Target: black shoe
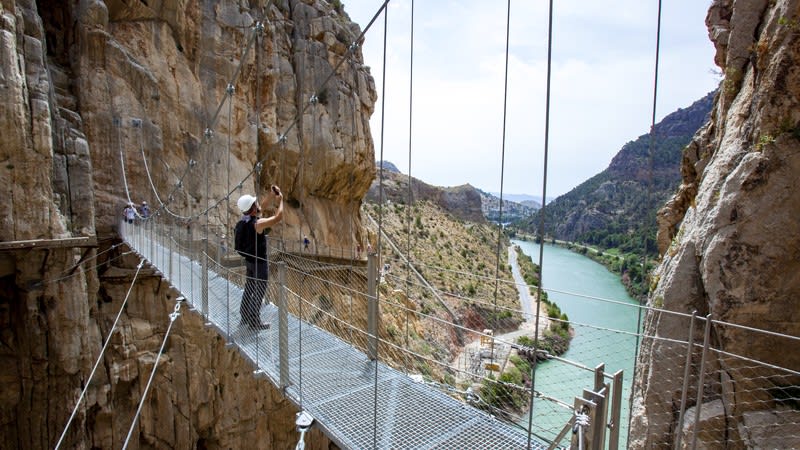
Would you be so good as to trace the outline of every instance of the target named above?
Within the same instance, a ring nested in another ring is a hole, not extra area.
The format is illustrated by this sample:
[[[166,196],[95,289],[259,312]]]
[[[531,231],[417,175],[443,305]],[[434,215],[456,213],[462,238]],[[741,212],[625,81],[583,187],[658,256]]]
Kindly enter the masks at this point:
[[[270,329],[270,324],[268,323],[248,323],[247,326],[252,329],[257,330],[266,330]]]

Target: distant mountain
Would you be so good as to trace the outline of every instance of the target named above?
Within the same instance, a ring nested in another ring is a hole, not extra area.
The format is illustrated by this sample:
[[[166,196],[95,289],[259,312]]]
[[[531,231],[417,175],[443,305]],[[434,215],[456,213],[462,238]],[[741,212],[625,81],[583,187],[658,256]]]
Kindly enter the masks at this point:
[[[514,194],[503,193],[503,199],[508,200],[528,206],[537,209],[541,207],[541,203],[542,195]],[[555,199],[555,197],[549,197],[546,199],[547,203],[548,203]],[[495,192],[490,192],[490,194],[499,197],[501,193]]]
[[[384,160],[383,163],[383,167],[387,172],[400,173],[399,169],[392,163]],[[376,168],[379,169],[381,168],[381,163],[380,161],[376,161]]]
[[[528,205],[507,199],[504,193],[502,211],[500,209],[500,198],[496,195],[478,190],[481,196],[481,203],[483,214],[488,220],[496,222],[501,220],[505,223],[521,220],[530,216],[540,207],[539,203],[531,200],[527,200]],[[517,195],[516,198],[531,197],[523,195]],[[502,213],[502,218],[499,216]]]
[[[710,113],[715,92],[711,92],[685,109],[680,109],[670,114],[654,126],[655,139],[651,163],[649,133],[624,145],[606,169],[548,204],[545,213],[545,234],[561,240],[581,242],[605,248],[618,248],[623,251],[641,253],[644,235],[648,237],[648,253],[655,254],[655,213],[676,190],[680,181],[680,165],[683,148],[688,144],[695,133],[707,120]],[[517,224],[524,231],[535,232],[540,220],[538,213],[534,216]]]
[[[469,184],[453,187],[439,187],[427,184],[411,176],[411,204],[420,201],[428,201],[438,206],[448,213],[461,220],[479,223],[487,222],[482,210],[482,203],[480,191]],[[403,204],[409,203],[409,176],[389,168],[394,166],[384,160],[383,189],[383,200],[389,202]],[[378,173],[367,193],[365,200],[372,203],[379,203],[380,185],[380,166],[378,162],[377,167]]]

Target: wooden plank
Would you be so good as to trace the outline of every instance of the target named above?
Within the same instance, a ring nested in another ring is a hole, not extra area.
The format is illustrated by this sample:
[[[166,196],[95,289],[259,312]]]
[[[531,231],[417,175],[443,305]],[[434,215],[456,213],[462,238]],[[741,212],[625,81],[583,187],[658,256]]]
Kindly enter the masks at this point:
[[[0,242],[0,251],[36,248],[43,248],[47,249],[54,248],[83,247],[97,247],[97,241],[96,236],[80,237],[54,239],[42,239]]]

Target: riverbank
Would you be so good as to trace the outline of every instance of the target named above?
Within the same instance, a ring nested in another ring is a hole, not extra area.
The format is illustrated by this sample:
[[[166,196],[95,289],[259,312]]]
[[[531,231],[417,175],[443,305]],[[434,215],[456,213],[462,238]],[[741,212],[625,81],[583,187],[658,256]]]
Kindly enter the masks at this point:
[[[575,333],[569,349],[561,358],[575,364],[566,364],[561,360],[542,361],[537,365],[534,389],[544,396],[569,404],[586,389],[591,389],[594,383],[593,372],[584,368],[592,368],[604,363],[607,374],[623,370],[623,399],[629,395],[635,358],[638,305],[626,292],[617,275],[610,272],[607,268],[577,252],[568,250],[564,247],[552,245],[548,242],[543,247],[542,283],[552,301],[556,302],[568,316]],[[532,420],[541,435],[551,440],[572,417],[572,412],[555,407],[549,401],[535,401]],[[518,244],[524,252],[538,259],[541,249],[539,244],[513,239],[512,243]],[[626,434],[628,407],[626,402],[622,407],[621,435]],[[528,423],[528,416],[524,414],[519,423],[525,427]]]
[[[575,242],[553,239],[545,239],[546,243],[561,247],[586,257],[602,265],[608,270],[618,276],[620,281],[625,288],[628,294],[640,303],[645,303],[649,289],[649,275],[655,267],[654,260],[647,260],[645,269],[641,256],[633,253],[621,254],[617,249],[605,250]],[[538,244],[536,236],[523,233],[516,232],[514,239]]]

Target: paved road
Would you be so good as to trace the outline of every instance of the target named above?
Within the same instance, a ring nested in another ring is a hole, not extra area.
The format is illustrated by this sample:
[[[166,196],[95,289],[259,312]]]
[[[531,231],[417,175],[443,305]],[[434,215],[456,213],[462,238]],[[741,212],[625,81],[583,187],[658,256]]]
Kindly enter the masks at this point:
[[[512,269],[512,275],[517,287],[518,292],[523,314],[527,322],[532,322],[534,317],[533,308],[533,301],[528,288],[521,274],[520,268],[517,261],[517,255],[514,244],[508,247],[508,259]]]

